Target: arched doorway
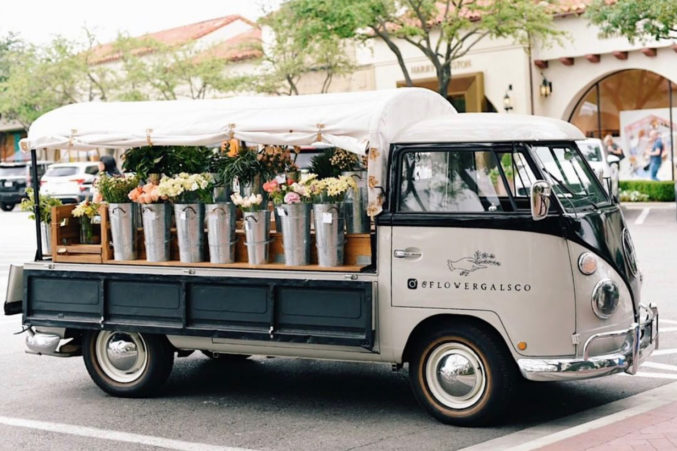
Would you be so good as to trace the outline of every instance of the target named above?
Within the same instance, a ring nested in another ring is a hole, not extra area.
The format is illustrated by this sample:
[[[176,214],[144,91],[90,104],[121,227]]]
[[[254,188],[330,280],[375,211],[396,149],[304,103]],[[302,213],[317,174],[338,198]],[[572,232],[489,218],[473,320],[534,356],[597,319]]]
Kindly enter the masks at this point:
[[[582,130],[586,136],[603,139],[606,135],[611,135],[615,143],[622,148],[626,157],[621,165],[621,178],[649,178],[649,172],[643,168],[648,166],[648,154],[654,142],[650,137],[653,130],[657,131],[666,151],[658,176],[662,180],[675,180],[675,140],[677,136],[677,109],[677,84],[651,71],[636,69],[631,69],[613,73],[593,84],[580,98],[568,120]]]

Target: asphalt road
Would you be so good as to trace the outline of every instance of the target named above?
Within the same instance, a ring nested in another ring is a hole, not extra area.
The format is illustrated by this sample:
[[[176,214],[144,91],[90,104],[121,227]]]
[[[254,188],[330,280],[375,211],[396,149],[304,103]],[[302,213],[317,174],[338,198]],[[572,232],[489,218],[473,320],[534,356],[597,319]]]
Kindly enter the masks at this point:
[[[20,329],[20,316],[0,317],[0,449],[38,450],[145,449],[206,449],[211,446],[282,450],[415,449],[420,450],[459,449],[613,401],[677,380],[677,302],[673,299],[677,286],[677,216],[673,205],[628,206],[626,211],[645,281],[643,300],[656,300],[662,316],[661,350],[634,376],[618,375],[590,381],[559,383],[524,383],[508,418],[497,428],[462,428],[440,425],[417,406],[408,386],[407,369],[393,373],[388,365],[325,362],[295,359],[255,357],[241,362],[212,361],[198,354],[177,360],[165,392],[159,398],[134,400],[113,398],[103,393],[90,381],[81,358],[38,357],[24,353],[23,335],[11,335]],[[33,225],[22,212],[0,213],[0,293],[4,293],[8,264],[31,260],[33,252]]]

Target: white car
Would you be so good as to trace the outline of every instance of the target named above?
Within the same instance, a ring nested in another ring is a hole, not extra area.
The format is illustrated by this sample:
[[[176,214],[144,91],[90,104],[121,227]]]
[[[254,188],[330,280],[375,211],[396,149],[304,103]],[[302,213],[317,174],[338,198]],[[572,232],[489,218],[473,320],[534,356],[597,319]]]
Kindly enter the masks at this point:
[[[40,189],[41,193],[56,198],[61,199],[65,203],[76,203],[92,197],[92,185],[99,172],[98,162],[75,162],[73,163],[60,163],[51,165],[42,178]]]
[[[611,177],[611,194],[618,197],[618,170],[612,170],[608,162],[608,156],[605,151],[602,141],[596,138],[590,138],[588,139],[576,141],[579,148],[584,157],[606,189],[607,185],[606,178]]]

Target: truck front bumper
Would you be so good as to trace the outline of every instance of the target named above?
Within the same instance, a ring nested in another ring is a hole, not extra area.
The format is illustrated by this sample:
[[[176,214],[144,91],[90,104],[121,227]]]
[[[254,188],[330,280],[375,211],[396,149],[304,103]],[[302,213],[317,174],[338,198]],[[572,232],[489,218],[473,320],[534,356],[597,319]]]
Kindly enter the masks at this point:
[[[536,381],[551,381],[572,380],[592,378],[618,373],[623,371],[630,374],[635,374],[643,361],[650,356],[654,349],[658,349],[658,308],[652,304],[648,306],[640,305],[640,318],[627,329],[597,334],[590,337],[583,346],[583,358],[579,359],[564,358],[518,359],[517,362],[522,374],[526,379]],[[619,351],[611,354],[596,356],[589,356],[589,349],[591,344],[596,341],[615,337],[625,337],[623,345]]]

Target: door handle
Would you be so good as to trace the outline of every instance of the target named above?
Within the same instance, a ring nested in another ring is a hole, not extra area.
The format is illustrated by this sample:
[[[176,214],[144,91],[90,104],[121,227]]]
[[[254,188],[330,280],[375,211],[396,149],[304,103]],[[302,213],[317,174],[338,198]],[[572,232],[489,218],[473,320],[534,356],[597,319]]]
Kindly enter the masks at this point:
[[[421,257],[422,253],[418,250],[410,249],[395,249],[394,252],[394,257],[397,258],[416,258]]]

